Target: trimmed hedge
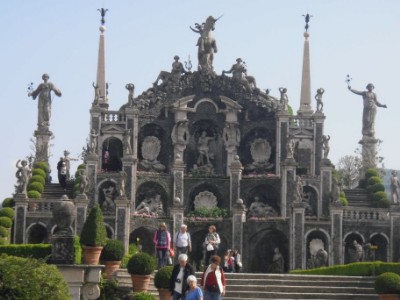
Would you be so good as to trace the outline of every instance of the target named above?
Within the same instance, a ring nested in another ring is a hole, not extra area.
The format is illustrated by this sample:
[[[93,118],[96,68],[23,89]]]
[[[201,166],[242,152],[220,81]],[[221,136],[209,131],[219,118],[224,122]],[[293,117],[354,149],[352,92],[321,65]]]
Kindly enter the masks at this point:
[[[400,277],[398,274],[391,272],[386,272],[378,276],[374,284],[375,291],[379,294],[399,294],[400,292]]]
[[[28,191],[36,191],[40,193],[42,193],[44,190],[44,185],[43,185],[39,182],[33,182],[28,185]]]
[[[37,182],[41,183],[44,187],[45,183],[45,178],[40,175],[35,175],[31,177],[30,182],[30,183]],[[38,170],[42,171],[43,170],[37,169]]]
[[[23,257],[28,258],[26,257],[31,257],[37,259],[47,259],[51,254],[52,250],[52,246],[49,244],[10,244],[12,245],[0,246],[0,254],[6,254],[12,256]]]
[[[373,176],[374,177],[370,177],[368,180],[368,185],[371,186],[372,186],[378,183],[382,183],[382,182],[381,178],[377,176]]]
[[[385,191],[385,186],[381,183],[377,183],[372,186],[372,191],[373,193],[381,191]]]
[[[11,219],[8,217],[2,216],[4,217],[0,217],[0,226],[2,226],[6,228],[11,228],[12,224],[12,219]]]
[[[13,198],[6,198],[4,199],[2,204],[3,208],[6,207],[13,207],[15,206],[15,202]]]
[[[13,209],[9,207],[5,207],[0,210],[0,217],[10,217],[8,218],[13,219],[15,214],[14,210]]]
[[[80,265],[78,264],[82,264],[82,248],[80,244],[80,240],[79,236],[74,236],[74,250],[75,254],[74,263]]]
[[[0,237],[4,237],[5,238],[9,237],[10,232],[8,231],[10,230],[3,226],[0,226]]]
[[[28,195],[27,195],[29,199],[37,199],[41,198],[41,193],[40,193],[37,191],[31,190],[33,191],[28,191]]]
[[[156,262],[155,257],[143,252],[139,252],[131,257],[128,262],[127,267],[127,269],[129,274],[142,275],[149,275],[155,270],[156,266]]]
[[[36,169],[33,169],[32,173],[33,177],[36,176],[40,176],[42,178],[46,178],[46,172],[39,168],[34,168]]]
[[[0,292],[2,299],[10,299],[55,300],[70,300],[71,298],[68,285],[55,265],[49,265],[36,259],[16,257],[12,256],[2,255],[0,258],[1,279]]]
[[[36,168],[42,169],[45,173],[47,173],[49,169],[49,165],[45,162],[36,162],[33,167]]]
[[[367,170],[365,175],[366,179],[376,176],[377,177],[381,176],[380,175],[378,170],[374,168],[371,168]]]
[[[7,241],[4,237],[0,237],[0,246],[3,246],[8,244],[8,239]]]

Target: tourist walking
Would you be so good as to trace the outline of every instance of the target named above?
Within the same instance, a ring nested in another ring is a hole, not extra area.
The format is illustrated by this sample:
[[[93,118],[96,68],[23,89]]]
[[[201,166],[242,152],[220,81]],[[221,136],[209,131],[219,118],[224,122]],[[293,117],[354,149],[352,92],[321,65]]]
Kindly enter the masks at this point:
[[[183,224],[182,224],[178,233],[176,234],[174,242],[176,250],[176,255],[178,256],[183,253],[187,254],[192,251],[191,237],[189,232],[187,230],[187,225]]]
[[[219,256],[215,255],[211,257],[210,262],[206,269],[203,273],[201,279],[201,286],[204,292],[204,300],[221,300],[223,295],[225,295],[226,283],[224,271],[220,267],[221,259]]]
[[[186,295],[185,300],[203,300],[203,293],[201,289],[197,285],[197,280],[195,276],[194,275],[190,275],[187,280],[187,284],[189,285],[189,290]]]
[[[164,222],[159,224],[159,228],[155,233],[153,239],[154,244],[155,244],[158,261],[158,268],[160,268],[166,266],[168,261],[168,257],[167,252],[169,251],[170,247],[171,238],[169,233],[166,227],[166,222],[165,224]]]
[[[233,255],[232,255],[234,259],[234,272],[239,274],[242,268],[242,264],[241,255],[237,249],[236,249],[234,250],[233,251]]]
[[[188,256],[185,254],[180,254],[178,257],[178,263],[173,267],[172,274],[170,278],[169,290],[171,291],[172,300],[176,300],[183,299],[190,286],[187,280],[189,276],[195,274],[192,266],[188,262]]]
[[[205,265],[208,265],[210,262],[210,257],[216,254],[217,251],[221,242],[219,235],[216,231],[216,227],[214,225],[210,225],[208,231],[209,229],[209,231],[206,236],[204,243],[205,249]]]

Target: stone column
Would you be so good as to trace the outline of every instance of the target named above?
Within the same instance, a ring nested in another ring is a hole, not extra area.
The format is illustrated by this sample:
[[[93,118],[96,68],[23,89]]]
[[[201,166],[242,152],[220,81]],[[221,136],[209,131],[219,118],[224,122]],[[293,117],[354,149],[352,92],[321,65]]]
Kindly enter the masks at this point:
[[[304,253],[305,249],[304,236],[305,208],[303,202],[294,202],[292,205],[292,210],[290,226],[290,242],[291,242],[289,255],[291,258],[289,269],[305,269],[305,261],[303,261],[303,257],[305,257]]]
[[[174,206],[170,208],[170,212],[173,220],[173,227],[171,231],[172,236],[171,237],[171,238],[174,244],[175,243],[175,239],[174,241],[176,235],[179,231],[182,224],[184,224],[184,208],[181,201],[178,201],[178,198],[175,198],[174,202]],[[189,227],[188,230],[190,230]]]
[[[390,210],[390,243],[391,247],[389,250],[390,254],[389,252],[388,262],[399,262],[400,260],[400,242],[399,238],[400,234],[400,206],[398,205],[391,205]]]
[[[172,167],[173,181],[173,196],[174,202],[179,200],[180,205],[184,205],[185,201],[184,196],[184,173],[185,165],[184,163],[179,161],[175,161]]]
[[[242,175],[243,167],[239,159],[239,155],[236,155],[233,162],[231,163],[230,168],[230,190],[231,188],[230,195],[230,208],[231,208],[239,201],[240,197],[240,184]]]
[[[14,197],[15,205],[14,228],[13,243],[16,244],[22,244],[26,242],[26,220],[28,209],[29,200],[27,196],[26,195],[21,193],[17,193]]]
[[[41,161],[45,162],[49,165],[49,150],[50,140],[53,133],[50,131],[46,129],[42,130],[39,129],[34,132],[34,135],[36,139],[36,158],[35,156],[36,161],[40,162]]]
[[[87,155],[86,160],[86,169],[88,180],[88,190],[87,194],[90,200],[90,207],[93,207],[95,203],[95,199],[97,183],[97,179],[98,167],[99,157],[97,154],[91,153]]]
[[[294,185],[296,174],[296,170],[297,164],[294,159],[286,159],[281,165],[281,206],[280,204],[281,210],[281,215],[284,219],[290,212],[290,206],[289,204],[293,201],[295,193],[295,183]]]
[[[76,209],[75,234],[79,236],[81,232],[86,219],[88,206],[89,205],[89,201],[86,195],[84,194],[79,194],[74,200],[74,202]]]
[[[343,264],[344,262],[343,243],[342,245],[343,235],[343,207],[339,204],[331,204],[330,208],[331,226],[331,242],[332,246],[331,249],[331,253],[329,253],[331,263],[334,265],[339,264]]]
[[[119,196],[115,201],[116,210],[115,225],[115,239],[120,240],[124,244],[125,248],[125,252],[127,253],[129,249],[130,222],[130,204],[128,198],[125,196]]]
[[[287,137],[289,136],[289,130],[290,116],[288,112],[282,111],[276,114],[277,121],[276,132],[276,163],[275,161],[276,169],[276,174],[279,175],[281,174],[281,164],[285,159],[287,155],[286,150]]]
[[[238,199],[232,209],[232,249],[236,249],[240,252],[238,253],[243,253],[243,225],[246,221],[246,212],[247,210],[244,204],[242,199]]]
[[[318,199],[318,218],[325,214],[327,215],[329,212],[329,206],[331,202],[331,194],[332,178],[332,174],[333,166],[330,161],[329,159],[322,159],[320,169],[320,176],[321,180],[319,193],[320,197],[320,199]]]
[[[131,156],[129,161],[126,161],[126,166],[130,168],[129,172],[131,175],[127,177],[128,181],[126,191],[127,191],[128,199],[130,202],[130,211],[133,212],[136,206],[136,185],[137,167],[138,159],[137,155],[138,151],[138,132],[139,134],[138,116],[139,112],[137,108],[131,107],[127,107],[125,113],[126,115],[127,129],[131,129],[132,135],[132,147],[133,155]],[[124,167],[124,168],[126,172],[126,168]]]
[[[311,171],[314,176],[314,174],[319,175],[320,173],[322,154],[322,138],[324,130],[324,123],[325,117],[323,113],[318,112],[314,114],[313,118],[315,123],[314,130],[314,154],[311,159],[313,160],[313,161],[312,165],[316,167],[311,170]]]
[[[362,173],[360,174],[360,178],[364,178],[365,176],[365,172],[370,168],[376,168],[376,148],[379,140],[377,139],[364,136],[359,142],[359,143],[362,147]]]
[[[134,166],[136,160],[134,159],[133,155],[125,155],[122,159],[123,170],[126,174],[125,186],[126,196],[128,200],[128,201],[132,199],[132,189],[133,191],[132,185],[132,181],[133,183],[132,177]]]

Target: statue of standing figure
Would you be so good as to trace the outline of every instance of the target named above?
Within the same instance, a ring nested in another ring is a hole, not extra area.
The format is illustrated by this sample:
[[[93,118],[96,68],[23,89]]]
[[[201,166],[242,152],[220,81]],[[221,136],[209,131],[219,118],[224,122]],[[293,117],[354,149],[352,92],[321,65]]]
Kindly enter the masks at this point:
[[[271,264],[268,266],[267,271],[269,273],[277,273],[279,274],[284,273],[284,259],[278,247],[275,247],[274,249],[274,253]]]
[[[399,204],[399,194],[400,182],[397,176],[397,171],[395,170],[392,171],[391,184],[391,189],[392,203],[395,204]]]
[[[17,181],[17,192],[20,193],[27,195],[27,188],[31,175],[32,171],[28,164],[29,163],[25,160],[18,160],[16,164],[16,166],[18,169],[16,173]]]
[[[209,143],[210,141],[215,139],[215,137],[211,137],[207,136],[207,132],[206,131],[202,131],[202,132],[199,138],[198,137],[197,147],[199,154],[197,161],[197,165],[199,166],[208,165],[210,164],[210,159],[212,158],[209,152]]]
[[[130,140],[131,133],[131,129],[127,129],[124,134],[123,137],[123,146],[124,154],[128,155],[132,155],[133,153],[131,145],[131,138]]]
[[[323,88],[319,88],[318,90],[317,88],[317,94],[315,95],[316,103],[317,101],[316,111],[318,112],[322,112],[323,108],[323,106],[322,97],[325,91]]]
[[[52,103],[51,94],[52,90],[57,96],[61,97],[62,93],[53,83],[48,82],[50,76],[46,73],[41,76],[44,82],[39,85],[33,92],[28,93],[28,96],[33,98],[34,101],[38,95],[39,96],[38,103],[38,129],[48,129],[50,124],[51,110],[51,101]]]
[[[323,135],[322,138],[322,146],[323,154],[323,158],[326,159],[328,158],[328,156],[330,149],[329,143],[330,139],[330,136],[328,135]]]
[[[289,111],[288,110],[288,102],[289,102],[287,94],[287,89],[282,87],[280,89],[279,87],[280,94],[280,98],[281,110],[285,112]]]
[[[366,87],[367,91],[359,91],[352,89],[350,85],[348,87],[349,90],[355,94],[360,95],[363,97],[364,106],[363,110],[362,125],[362,132],[363,136],[367,137],[374,138],[375,134],[375,120],[377,107],[387,108],[386,104],[381,104],[377,99],[377,95],[373,92],[374,86],[371,82]]]
[[[298,202],[302,202],[303,198],[303,183],[301,178],[298,174],[296,177],[295,186],[296,190],[295,191],[295,201]]]

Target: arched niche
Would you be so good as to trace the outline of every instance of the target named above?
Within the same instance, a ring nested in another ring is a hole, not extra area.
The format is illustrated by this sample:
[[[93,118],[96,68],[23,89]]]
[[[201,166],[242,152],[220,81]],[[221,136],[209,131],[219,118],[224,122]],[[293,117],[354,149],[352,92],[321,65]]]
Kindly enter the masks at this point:
[[[361,253],[361,258],[358,257],[360,257],[359,252],[359,245],[363,246],[365,242],[365,238],[359,233],[355,232],[351,232],[344,236],[344,253],[345,257],[344,262],[345,264],[360,261],[364,260],[363,259],[363,255]]]
[[[137,188],[135,205],[135,209],[145,200],[151,199],[157,197],[158,194],[161,199],[161,201],[163,209],[163,215],[167,215],[168,201],[169,197],[168,194],[162,186],[158,183],[154,181],[148,181],[144,183],[143,183]]]
[[[375,261],[373,260],[387,262],[388,260],[388,246],[389,242],[388,237],[382,234],[375,234],[371,236],[370,240],[370,244],[377,247],[375,251],[372,251],[370,247],[369,255],[366,255],[366,259],[369,261]]]
[[[273,186],[269,184],[261,184],[256,186],[250,190],[243,196],[244,200],[244,203],[247,208],[250,208],[256,197],[259,197],[259,201],[272,207],[276,211],[277,215],[280,215],[280,192]]]
[[[196,196],[202,195],[201,194],[201,193],[208,192],[212,193],[214,195],[216,199],[216,203],[217,207],[221,208],[222,199],[222,195],[218,188],[218,187],[213,184],[209,183],[203,183],[196,186],[190,191],[189,196],[189,200],[186,213],[195,209],[195,204]]]
[[[134,244],[138,246],[140,250],[151,255],[155,255],[155,248],[153,240],[153,237],[156,230],[156,228],[154,228],[146,226],[142,226],[132,231],[129,236],[129,244]]]
[[[255,127],[246,133],[242,136],[240,145],[238,153],[241,161],[244,167],[244,173],[246,174],[253,173],[257,174],[275,171],[275,151],[276,147],[275,138],[275,133],[271,130],[266,128],[260,127]]]
[[[112,180],[106,180],[99,183],[98,186],[97,192],[98,196],[98,201],[103,214],[113,214],[115,210],[115,199],[116,199],[118,195],[117,186],[116,182]]]
[[[305,237],[306,243],[306,252],[305,256],[307,269],[311,269],[313,268],[325,266],[329,264],[329,251],[330,253],[329,237],[327,232],[317,229],[312,229],[311,231],[306,233]],[[321,249],[326,252],[317,252]]]
[[[33,244],[48,243],[49,241],[49,237],[47,229],[45,225],[41,223],[35,223],[28,227],[27,232],[27,243],[29,244]]]
[[[309,217],[313,216],[317,216],[318,210],[318,194],[314,187],[308,186],[303,186],[303,202],[307,203],[305,210],[305,215]]]
[[[171,138],[169,134],[158,124],[151,123],[145,125],[141,127],[138,136],[138,155],[139,161],[138,168],[142,171],[163,172],[167,171],[169,162],[169,158],[173,155],[173,150]]]
[[[122,164],[123,150],[123,146],[121,140],[115,137],[109,137],[103,141],[102,146],[102,170],[109,172],[118,172],[122,170]]]

